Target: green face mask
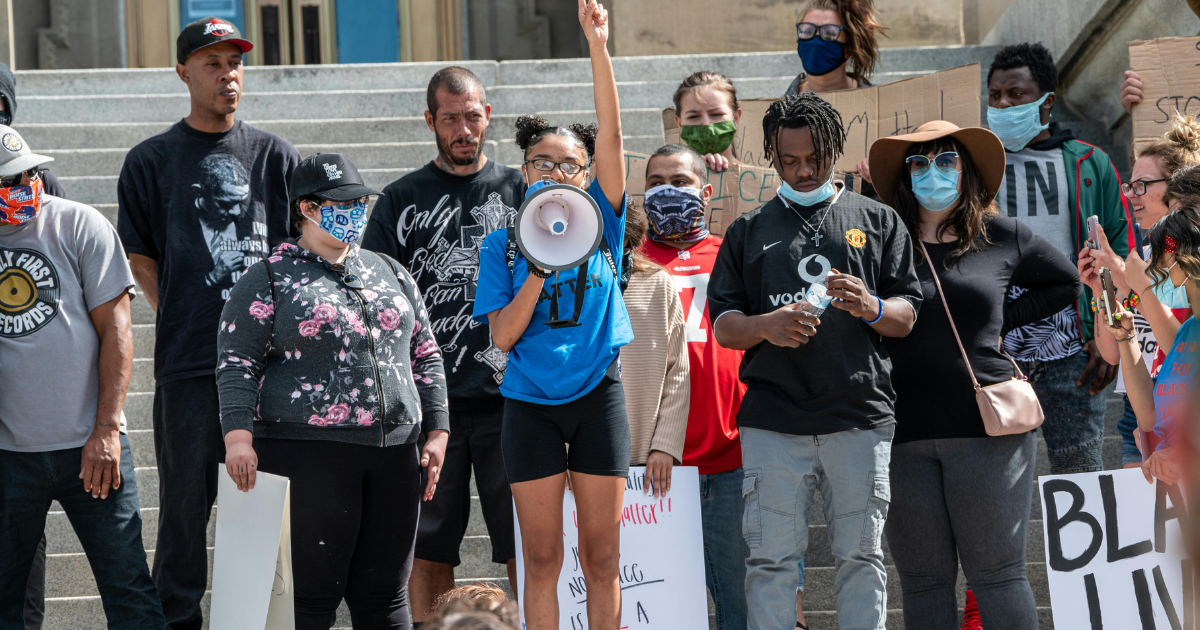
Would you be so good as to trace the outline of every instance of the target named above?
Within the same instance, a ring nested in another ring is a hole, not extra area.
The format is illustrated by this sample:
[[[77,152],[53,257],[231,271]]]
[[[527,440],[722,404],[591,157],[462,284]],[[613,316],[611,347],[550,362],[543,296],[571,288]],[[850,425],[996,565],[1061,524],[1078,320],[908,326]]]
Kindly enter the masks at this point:
[[[681,130],[681,140],[702,155],[711,154],[719,154],[723,152],[730,146],[736,131],[736,123],[732,120],[728,120],[705,125],[684,125]]]

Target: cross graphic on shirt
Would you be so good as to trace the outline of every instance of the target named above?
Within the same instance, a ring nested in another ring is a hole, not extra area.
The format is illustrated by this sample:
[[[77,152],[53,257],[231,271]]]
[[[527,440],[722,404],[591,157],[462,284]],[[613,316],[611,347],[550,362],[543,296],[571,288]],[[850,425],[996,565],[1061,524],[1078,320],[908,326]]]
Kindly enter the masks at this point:
[[[499,384],[503,381],[503,376],[507,361],[507,353],[501,350],[493,343],[489,341],[489,346],[484,350],[475,353],[474,358],[478,361],[486,364],[494,370],[493,378]]]

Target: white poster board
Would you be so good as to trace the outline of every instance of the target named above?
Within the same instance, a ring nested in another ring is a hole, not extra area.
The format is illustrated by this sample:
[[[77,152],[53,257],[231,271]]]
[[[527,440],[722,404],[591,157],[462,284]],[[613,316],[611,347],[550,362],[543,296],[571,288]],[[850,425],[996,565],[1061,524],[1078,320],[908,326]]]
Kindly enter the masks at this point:
[[[257,472],[255,487],[248,492],[240,492],[222,465],[218,472],[218,508],[211,597],[210,627],[225,630],[294,630],[294,597],[292,583],[290,529],[290,482],[288,478],[261,472]]]
[[[1044,519],[1044,538],[1054,626],[1058,630],[1085,630],[1146,628],[1179,629],[1183,621],[1195,619],[1192,609],[1193,568],[1184,548],[1181,521],[1187,518],[1180,488],[1159,482],[1148,484],[1139,468],[1110,471],[1039,477]]]
[[[657,630],[694,630],[708,627],[708,618],[699,496],[698,468],[677,466],[673,469],[670,493],[660,499],[644,493],[645,467],[631,467],[625,491],[621,530],[620,569],[622,596],[622,628]],[[586,609],[586,583],[579,562],[579,547],[576,506],[573,493],[568,490],[563,500],[564,561],[558,589],[561,629],[584,630],[588,628]],[[524,601],[524,568],[520,530],[514,511],[517,557],[518,601]],[[524,609],[520,614],[524,628]]]

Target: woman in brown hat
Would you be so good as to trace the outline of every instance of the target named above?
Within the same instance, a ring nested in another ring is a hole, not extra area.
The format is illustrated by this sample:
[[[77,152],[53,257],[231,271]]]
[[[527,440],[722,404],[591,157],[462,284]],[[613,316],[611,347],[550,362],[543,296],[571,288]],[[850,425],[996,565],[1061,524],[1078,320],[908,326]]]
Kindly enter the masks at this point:
[[[1037,608],[1025,574],[1026,535],[1032,497],[1036,448],[1034,431],[991,438],[985,431],[970,375],[946,312],[948,308],[975,377],[983,387],[1017,377],[1013,362],[998,348],[1003,332],[1048,316],[1074,302],[1080,290],[1077,271],[1070,260],[1020,222],[998,215],[992,202],[1005,174],[1005,151],[997,136],[983,128],[960,128],[946,121],[923,124],[914,134],[880,139],[870,149],[870,168],[879,197],[897,211],[916,243],[915,259],[925,301],[918,320],[908,337],[883,340],[893,360],[897,426],[890,465],[892,500],[885,530],[901,581],[905,626],[940,630],[959,629],[955,586],[958,560],[975,595],[984,626],[990,630],[1037,630]],[[1013,284],[1027,290],[1011,302],[1006,300]],[[934,271],[945,293],[940,296]]]

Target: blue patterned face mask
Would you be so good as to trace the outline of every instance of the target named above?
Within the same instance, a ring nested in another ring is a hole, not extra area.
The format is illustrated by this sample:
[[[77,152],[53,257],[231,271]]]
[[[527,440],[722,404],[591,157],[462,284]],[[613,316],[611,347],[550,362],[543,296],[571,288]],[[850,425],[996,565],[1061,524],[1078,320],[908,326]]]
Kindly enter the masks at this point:
[[[1044,130],[1048,128],[1048,124],[1041,124],[1040,107],[1053,92],[1048,92],[1042,98],[1035,102],[1003,108],[988,107],[987,113],[988,125],[991,131],[999,137],[1007,150],[1014,152],[1020,151],[1026,147],[1031,140]]]
[[[365,201],[356,200],[348,203],[320,207],[321,216],[320,227],[342,243],[352,244],[358,241],[366,222],[366,216],[368,205]]]

